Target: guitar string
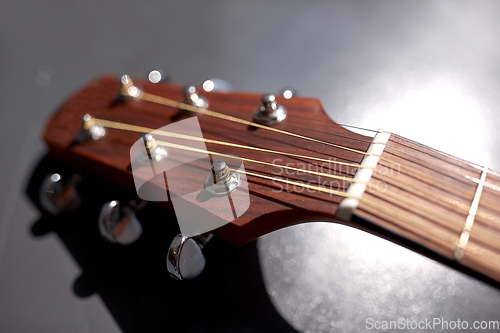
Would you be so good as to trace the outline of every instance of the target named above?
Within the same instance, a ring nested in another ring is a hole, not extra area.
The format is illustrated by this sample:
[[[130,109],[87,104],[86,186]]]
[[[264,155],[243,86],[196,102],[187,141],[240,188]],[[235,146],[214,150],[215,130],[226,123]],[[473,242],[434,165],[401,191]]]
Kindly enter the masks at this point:
[[[402,139],[412,143],[422,148],[425,148],[434,152],[445,156],[453,159],[459,162],[462,162],[470,166],[474,167],[483,168],[480,164],[476,163],[463,159],[457,157],[447,153],[425,145],[413,140],[407,138],[403,136],[396,133],[391,132],[391,134]],[[347,124],[335,123],[343,127],[352,128],[365,131],[372,132],[379,132],[375,130]],[[293,114],[288,116],[307,120],[311,120],[310,118],[305,117]],[[493,170],[488,170],[488,173],[500,177],[500,173]],[[331,125],[331,122],[317,119],[312,119],[315,121]],[[332,133],[320,131],[327,134],[336,135]],[[317,130],[304,127],[302,128],[312,130],[318,131]],[[432,156],[439,159],[445,161],[443,158]],[[394,147],[390,147],[401,152],[402,151]],[[431,156],[428,152],[421,152]],[[298,126],[297,124],[293,126]],[[357,138],[350,138],[353,139]]]
[[[367,185],[368,183],[357,179],[339,176],[331,174],[318,172],[305,169],[295,168],[278,164],[270,163],[262,161],[251,159],[239,157],[207,150],[200,149],[182,145],[172,143],[164,141],[157,140],[157,143],[162,146],[173,148],[186,150],[194,152],[211,154],[212,155],[224,157],[232,159],[239,160],[252,163],[269,166],[276,167],[283,169],[296,171],[324,177],[342,180],[344,181],[361,183]]]
[[[208,110],[202,110],[187,104],[178,102],[161,97],[146,93],[142,93],[138,98],[144,100],[177,108],[200,113],[226,120],[244,124],[251,126],[265,129],[279,133],[319,143],[365,155],[373,155],[361,151],[315,139],[293,133],[272,128],[227,115],[220,114],[220,113]],[[427,178],[439,182],[439,179],[423,174]],[[406,170],[416,172],[413,168],[403,166]],[[389,162],[393,162],[392,160],[385,158],[380,159]],[[453,185],[446,182],[446,185]]]
[[[416,141],[407,138],[403,136],[396,133],[391,132],[391,134],[397,137],[412,143],[418,146],[453,159],[459,162],[462,162],[470,166],[475,167],[481,169],[484,167],[479,164],[463,159],[457,157],[447,153],[425,145]],[[337,123],[335,124],[348,128],[352,128],[365,131],[372,132],[379,132],[376,130],[351,125],[347,124]],[[293,114],[288,116],[307,120],[311,120],[311,118],[309,118]],[[493,170],[489,169],[487,173],[500,177],[500,173]],[[326,124],[331,125],[331,122],[323,120],[317,119],[312,119],[312,120]],[[429,153],[424,151],[423,154],[426,154],[441,160],[446,161],[442,158],[430,155]],[[336,135],[332,133],[326,132],[322,132],[327,134]],[[401,152],[402,151],[394,147],[390,147]],[[316,129],[305,128],[304,129],[314,130]],[[390,140],[394,142],[391,137]],[[298,126],[297,124],[293,126]],[[353,139],[357,138],[350,138]]]
[[[135,87],[131,79],[128,79],[127,83],[122,85],[120,90],[123,95],[171,107],[208,115],[214,117],[230,121],[264,129],[282,134],[288,135],[338,148],[364,155],[370,155],[365,152],[338,145],[297,134],[248,121],[242,119],[206,109],[201,109],[195,106],[173,100],[167,98],[144,92],[137,89],[137,93],[135,96],[131,96],[129,92],[131,87]],[[443,183],[440,179],[420,173],[420,175],[432,181],[435,181]],[[415,169],[405,166],[401,166],[408,171],[416,171]],[[381,160],[384,160],[390,163],[395,162],[381,157]],[[457,190],[462,191],[464,190],[458,187]],[[444,182],[445,186],[449,184],[448,182]],[[463,194],[471,195],[471,193],[465,193]]]
[[[458,208],[466,212],[471,208],[469,206],[451,198],[444,196],[420,186],[409,183],[394,176],[384,173],[380,172],[378,169],[375,175],[374,173],[374,178],[380,179],[380,175],[388,178],[395,181],[396,183],[400,183],[406,186],[410,187],[435,198]],[[482,211],[478,210],[477,215],[481,217],[496,223],[500,224],[500,217],[492,215]],[[394,185],[394,183],[391,184]]]
[[[295,168],[256,160],[238,157],[231,155],[216,152],[172,143],[163,141],[157,141],[158,144],[168,147],[182,150],[219,156],[242,161],[284,169],[307,173],[324,177],[339,179],[350,182],[358,182],[371,187],[370,183],[359,181],[351,178],[341,177],[325,173],[316,172],[308,170]],[[386,190],[382,192],[388,196],[405,203],[411,206],[427,213],[434,217],[438,217],[454,226],[461,228],[464,221],[459,220],[434,209],[415,202],[392,191]],[[266,179],[274,180],[277,178],[270,177]],[[337,193],[340,191],[334,191]]]
[[[415,205],[412,201],[392,192],[386,191],[385,193],[390,196],[398,200],[405,202],[411,206],[415,208],[420,209],[434,216],[440,216],[440,218],[455,226],[460,225],[461,222],[444,215],[441,213],[436,214],[436,211],[420,205]],[[290,184],[296,186],[300,186],[326,193],[337,195],[344,197],[352,197],[343,192],[342,192],[306,184],[270,177],[259,175],[262,178],[273,179],[279,182]],[[399,216],[395,213],[386,209],[384,210],[383,207],[379,207],[381,211],[394,216]],[[360,202],[363,202],[370,206],[374,206],[375,205],[371,202],[365,199],[361,198]],[[411,224],[411,220],[405,218],[401,220]],[[138,128],[141,132],[146,128]],[[424,227],[428,231],[434,231],[428,228]],[[148,133],[151,132],[151,129],[146,129]],[[99,123],[101,119],[94,119]],[[116,126],[122,128],[124,126]],[[253,174],[251,175],[257,176],[257,174]],[[326,177],[330,174],[325,174]],[[187,138],[184,135],[183,138]],[[279,165],[274,167],[280,167]],[[348,177],[346,180],[350,180]],[[414,222],[413,225],[417,225]],[[171,133],[165,133],[168,134],[173,134]],[[371,183],[369,186],[371,187]]]
[[[231,116],[207,109],[201,109],[195,106],[173,100],[163,97],[144,92],[142,92],[139,96],[134,98],[154,103],[193,112],[198,113],[233,122],[242,124],[253,127],[256,127],[282,134],[295,137],[317,143],[321,144],[363,155],[372,155],[365,152],[358,150],[312,138],[294,133],[274,128]]]
[[[121,92],[126,96],[158,104],[203,114],[217,118],[260,128],[278,133],[295,137],[326,145],[364,155],[371,155],[362,151],[323,141],[297,134],[248,121],[242,119],[206,109],[201,109],[197,107],[170,99],[141,91],[137,96],[131,96],[128,92],[133,85],[131,79],[128,85],[122,85]],[[406,166],[400,166],[406,170],[417,173],[421,176],[429,179],[434,182],[438,182],[455,187],[459,191],[464,191],[461,188],[449,183],[428,175],[421,173],[414,169]],[[381,157],[379,158],[393,164],[394,161]],[[472,195],[472,192],[465,192],[463,194]]]
[[[157,130],[156,131],[150,128],[122,123],[98,118],[93,118],[97,124],[109,128],[132,131],[142,133],[150,133],[154,131],[156,135],[203,142],[234,147],[238,148],[261,151],[263,152],[283,155],[293,157],[323,161],[323,162],[340,164],[360,168],[365,168],[358,164],[354,164],[328,160],[301,155],[299,155],[282,152],[247,146],[230,143],[222,141],[207,139],[188,135],[165,131]],[[443,197],[433,191],[435,197],[445,202],[452,203],[456,201],[450,198],[443,199]],[[481,212],[482,216],[495,222],[495,220]],[[411,184],[410,187],[419,190],[418,186]],[[396,181],[400,182],[402,181],[394,177]],[[159,141],[160,145],[165,142]],[[458,207],[460,205],[454,204]],[[374,168],[367,168],[370,169]]]
[[[470,166],[475,167],[483,168],[484,167],[476,163],[468,161],[469,160],[462,159],[447,153],[431,147],[425,145],[410,139],[398,134],[394,135],[401,139],[409,142],[422,148],[424,148],[434,152],[438,154],[443,155],[452,159],[456,160],[456,161],[464,163]],[[427,154],[429,154],[425,152],[421,153]],[[410,148],[412,147],[406,146]]]
[[[288,153],[284,152],[249,146],[209,139],[171,132],[166,131],[156,130],[149,128],[135,125],[131,125],[114,121],[107,120],[99,118],[93,118],[96,122],[96,124],[103,126],[103,127],[136,132],[144,134],[150,133],[154,131],[156,135],[203,142],[251,150],[274,154],[318,161],[328,163],[360,168],[373,169],[369,167],[364,167],[359,164],[343,162],[329,159],[318,158],[304,155]]]
[[[288,125],[304,129],[322,133],[329,135],[341,137],[363,142],[371,143],[371,141],[366,140],[342,135],[314,129],[307,128],[299,125],[293,124],[288,123]],[[386,148],[393,150],[410,157],[413,159],[429,163],[422,158],[416,157],[411,154],[392,146],[386,145]],[[447,172],[457,175],[464,179],[471,180],[468,176],[462,174],[439,166],[434,166]],[[447,161],[441,158],[439,158],[424,152],[421,152],[430,156],[454,165],[464,169],[464,167]],[[412,162],[416,164],[424,167],[430,169],[429,167],[421,163],[418,163],[409,159],[410,158],[405,158],[405,160]],[[464,194],[473,194],[471,192]],[[396,142],[390,138],[391,141]]]
[[[364,198],[356,198],[361,202],[379,211],[405,222],[406,224],[425,232],[446,242],[450,245],[455,245],[458,240],[458,236],[451,236],[450,234],[437,229],[428,227],[408,217],[388,208],[378,204],[374,201]],[[346,193],[307,184],[300,183],[278,178],[271,177],[253,172],[245,171],[238,169],[229,169],[233,172],[240,173],[256,177],[275,181],[284,183],[315,190],[320,192],[332,194],[347,198],[354,197]],[[478,229],[474,231],[478,236],[487,238],[491,240],[490,234],[482,229]],[[459,227],[462,227],[462,223],[460,223]],[[368,184],[371,188],[372,183]],[[489,258],[488,254],[484,255]],[[497,241],[493,238],[493,242]],[[420,236],[413,232],[415,235]]]
[[[386,190],[383,194],[405,203],[434,217],[438,217],[450,225],[457,227],[461,230],[463,221],[455,218],[452,218],[445,214],[436,210],[417,203],[394,192]],[[208,154],[225,157],[279,168],[285,168],[296,171],[303,172],[307,172],[308,170],[293,168],[288,167],[250,159],[242,158],[230,155],[215,152],[167,142],[157,141],[160,144],[173,148]],[[231,169],[234,172],[244,173],[253,176],[284,183],[305,188],[316,190],[323,193],[327,193],[337,195],[343,197],[355,197],[347,193],[313,185],[301,183],[280,178],[272,177],[247,171]],[[491,243],[497,241],[483,229],[476,229],[475,234],[482,239],[489,239]],[[361,198],[357,198],[362,202],[370,206],[374,205],[372,201]],[[401,219],[414,226],[422,226],[406,218]],[[393,211],[384,210],[383,207],[379,206],[381,211],[385,211],[386,214],[394,215]],[[442,222],[434,219],[435,223],[443,227],[448,228]],[[313,172],[310,174],[315,174],[328,177],[332,175],[321,173]],[[372,189],[372,183],[365,184]],[[346,178],[347,181],[352,181],[352,179]]]
[[[420,223],[416,222],[411,219],[385,207],[379,205],[365,198],[359,198],[360,202],[362,202],[389,215],[396,217],[410,225],[439,238],[444,240],[448,240],[450,244],[455,244],[456,240],[445,233],[425,226]],[[354,196],[347,193],[313,185],[292,181],[285,179],[268,176],[253,172],[229,168],[233,172],[240,173],[255,177],[274,181],[292,185],[295,187],[300,187],[309,189],[324,193],[331,194],[346,198],[353,198]],[[187,148],[187,150],[200,151],[206,152],[206,151],[180,145],[175,145],[179,148]],[[370,182],[369,186],[371,186]]]

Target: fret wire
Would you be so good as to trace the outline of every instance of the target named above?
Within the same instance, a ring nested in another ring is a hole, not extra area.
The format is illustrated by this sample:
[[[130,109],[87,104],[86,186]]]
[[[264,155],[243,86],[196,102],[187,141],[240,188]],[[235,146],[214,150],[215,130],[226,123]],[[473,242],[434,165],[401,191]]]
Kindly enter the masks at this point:
[[[456,244],[458,237],[451,236],[447,233],[426,226],[395,211],[380,205],[365,197],[359,199],[361,202],[386,214],[394,217],[410,225],[431,235],[440,238],[450,244]],[[268,176],[251,172],[241,170],[231,169],[231,171],[245,174],[256,177],[275,181],[290,184],[295,186],[307,188],[319,191],[320,192],[332,194],[344,197],[353,197],[346,193],[311,185]],[[369,184],[370,187],[373,184]]]
[[[301,128],[306,130],[310,130],[321,133],[355,140],[358,141],[371,143],[370,141],[337,134],[328,132],[309,128],[294,124],[286,124],[293,126]],[[428,149],[446,156],[465,163],[470,166],[475,168],[479,164],[474,164],[465,160],[462,160],[451,155],[430,148]],[[386,145],[386,149],[388,148],[403,154],[409,156],[413,159],[424,161],[424,159],[411,155],[411,154],[389,145]],[[433,158],[446,162],[461,168],[465,169],[464,167],[457,164],[451,163],[442,158],[430,154],[423,151],[418,152],[428,155]],[[443,167],[437,166],[439,168],[445,171],[459,176],[463,178],[471,180],[471,177],[447,169]],[[496,222],[500,222],[500,219],[488,214],[481,212],[483,217],[491,220]],[[348,126],[344,124],[338,124],[338,125],[357,128],[362,130],[373,131],[368,129],[352,126]],[[415,163],[424,167],[430,169],[429,167],[422,164],[411,161],[407,158],[403,158],[406,160]],[[500,192],[500,188],[497,189],[485,182],[485,186],[495,189]],[[402,136],[396,135],[399,137],[406,140],[411,141],[411,140],[402,137]],[[469,195],[473,193],[470,192],[462,192]],[[399,143],[393,140],[391,141],[396,143],[404,145],[403,143]],[[422,148],[428,148],[427,146],[421,145]],[[468,208],[469,207],[464,205],[467,211]],[[491,174],[497,174],[495,173],[490,171]],[[407,146],[408,148],[412,149],[411,147]],[[412,143],[417,143],[413,141]]]
[[[398,163],[399,167],[403,169],[407,170],[427,179],[430,181],[439,183],[454,189],[454,190],[463,194],[467,196],[472,196],[475,194],[472,192],[464,189],[456,185],[452,184],[448,182],[428,175],[412,168]],[[483,201],[492,205],[498,204],[499,203],[495,202],[488,198],[483,198]],[[394,162],[389,159],[381,157],[380,158],[381,160],[387,162]]]
[[[462,233],[456,245],[455,257],[457,261],[463,258],[469,239],[478,207],[482,192],[484,183],[489,169],[485,166],[479,183],[467,217],[464,225]]]
[[[244,146],[230,143],[207,139],[195,137],[187,135],[157,130],[156,133],[159,135],[174,137],[184,139],[200,141],[217,144],[221,144],[240,148],[261,150],[262,151],[285,155],[291,155],[295,157],[310,159],[317,159],[311,157],[280,152],[266,150],[248,146]],[[130,125],[126,124],[102,119],[94,118],[97,123],[105,127],[119,129],[131,130],[136,131],[142,133],[148,133],[153,131],[153,129],[134,125]],[[356,165],[347,163],[332,161],[324,159],[318,159],[325,162],[334,163],[345,164],[356,167],[360,167],[360,165]],[[487,215],[486,218],[490,218]],[[480,214],[484,216],[486,215]]]
[[[405,203],[412,207],[423,211],[434,216],[437,216],[441,219],[455,226],[461,226],[461,221],[450,217],[432,208],[429,208],[421,204],[412,201],[398,194],[388,190],[383,192],[383,194]],[[347,193],[313,185],[301,183],[280,178],[272,177],[252,172],[230,169],[235,172],[243,173],[257,177],[289,184],[297,186],[320,191],[320,192],[332,194],[344,197],[355,197]],[[274,166],[275,167],[282,167],[284,166],[274,165],[269,163],[242,158],[216,152],[209,151],[171,143],[160,141],[158,143],[174,148],[197,152],[205,153],[237,159],[246,160],[250,162]],[[303,171],[305,170],[293,168],[296,171]],[[353,181],[353,179],[347,178],[344,180]],[[331,176],[328,174],[320,174],[324,176]],[[371,188],[371,183],[368,184]]]
[[[371,143],[370,141],[337,134],[309,128],[294,124],[286,124],[292,126],[325,134],[351,139],[358,141]],[[454,159],[460,162],[466,163],[469,166],[475,168],[479,164],[474,164],[465,160],[460,159],[456,157],[428,147],[421,145],[419,147],[425,148]],[[392,146],[386,144],[386,149],[388,148],[408,156],[415,160],[425,161],[424,159],[414,156],[409,153]],[[424,151],[416,150],[419,152],[428,155],[433,158],[446,162],[461,168],[465,169],[463,166],[447,161],[443,158],[432,155]],[[491,215],[483,212],[478,212],[481,216],[494,222],[500,223],[500,218]],[[471,177],[447,169],[443,167],[437,166],[441,169],[467,179],[475,181]],[[469,207],[465,205],[461,206],[461,204],[453,200],[444,200],[436,193],[432,193],[445,202],[460,204],[457,206],[463,209],[468,210]],[[500,191],[500,186],[498,189],[489,183],[485,183],[485,186]],[[358,128],[362,130],[373,131],[368,129],[352,126],[348,126],[344,124],[342,126]],[[422,164],[411,161],[406,157],[405,160],[415,163],[429,169],[429,167]],[[404,138],[400,135],[396,135],[400,138],[418,144],[414,141]],[[400,143],[393,140],[391,141],[395,143],[404,145],[404,143]],[[465,191],[463,193],[468,195],[473,194]],[[409,146],[405,145],[409,148],[414,149]],[[491,175],[495,173],[490,171]],[[406,184],[411,186],[409,183]]]
[[[123,84],[120,90],[123,95],[155,103],[173,107],[207,115],[222,119],[244,124],[251,126],[256,127],[275,132],[296,137],[318,143],[329,145],[338,148],[357,153],[365,155],[370,155],[365,152],[334,144],[293,133],[281,130],[267,126],[248,121],[242,119],[206,109],[201,109],[195,106],[194,106],[163,97],[148,93],[142,92],[137,96],[129,96],[128,89],[134,84],[131,80],[127,84]],[[418,171],[410,167],[402,166],[405,169],[409,171],[418,172]],[[427,178],[431,178],[435,181],[439,182],[442,180],[430,176],[426,176]],[[386,159],[386,161],[393,162],[393,161]],[[453,184],[446,183],[452,186]],[[463,189],[457,189],[460,191]]]
[[[372,141],[356,138],[338,134],[305,127],[299,125],[293,124],[288,123],[287,125],[296,127],[321,133],[329,135],[351,139],[357,141],[363,142],[372,143]],[[418,157],[414,156],[409,153],[387,144],[385,149],[390,149],[397,152],[410,157],[415,160],[421,161],[429,163],[425,159]],[[433,158],[446,162],[461,168],[465,169],[464,167],[457,164],[451,163],[442,158],[438,157],[422,151],[417,150],[421,153],[428,155]],[[463,178],[469,179],[469,177],[460,173],[449,170],[443,167],[437,166],[438,168],[451,173],[459,176]],[[429,167],[423,164],[413,161],[408,158],[403,158],[406,160],[415,163],[428,169],[430,169]],[[468,161],[463,160],[463,162],[468,164],[470,166],[476,168],[474,165],[470,165]],[[404,144],[392,140],[393,143],[404,145]],[[352,127],[360,129],[367,130],[362,128],[351,126]],[[454,158],[460,161],[461,160],[455,157]],[[406,145],[405,146],[411,149],[413,149]],[[446,156],[453,157],[452,155],[448,155]],[[441,153],[437,149],[436,152]],[[404,137],[398,136],[402,139]],[[341,126],[346,126],[345,124]]]
[[[106,127],[111,127],[117,129],[134,130],[138,132],[145,133],[151,132],[154,130],[149,128],[126,124],[95,118],[96,122]],[[249,149],[253,149],[256,147],[252,147],[239,145],[207,139],[178,134],[179,133],[174,133],[162,131],[157,130],[158,134],[168,136],[191,140],[204,141],[209,143],[220,144],[224,144],[230,146]],[[310,159],[316,159],[311,157],[285,153],[281,152],[269,151],[262,149],[257,148],[257,150],[261,150],[267,152],[271,152],[284,155],[291,155],[295,157]],[[345,164],[356,167],[361,167],[358,165],[333,161],[322,159],[318,159],[325,162],[334,163]],[[490,216],[486,215],[481,212],[481,215],[486,218],[491,220]]]
[[[250,176],[271,180],[309,189],[315,190],[319,192],[331,194],[343,197],[353,197],[346,193],[313,185],[283,179],[246,171],[231,169],[233,172],[244,173]],[[444,233],[426,227],[419,223],[405,217],[395,212],[378,205],[371,201],[365,198],[359,198],[360,201],[370,206],[375,207],[386,214],[394,216],[417,228],[442,239],[448,238]],[[404,202],[414,207],[436,215],[436,211],[415,203],[395,193],[388,191],[384,193],[394,198]],[[195,149],[186,146],[171,144],[167,142],[160,142],[160,144],[169,144],[171,147],[184,149],[188,148],[193,151],[207,152],[207,153],[226,157],[237,158],[230,155]],[[441,218],[455,225],[455,221],[439,213],[438,214]],[[258,161],[247,159],[241,159],[246,161],[260,163],[262,161]],[[277,167],[281,167],[283,166],[273,165],[269,163],[262,162],[264,165],[271,165]],[[301,169],[299,169],[291,168],[297,171],[305,171]],[[371,183],[367,185],[371,187]],[[323,175],[328,176],[328,173]]]
[[[257,127],[282,134],[288,135],[338,148],[357,153],[365,155],[369,155],[365,152],[364,152],[346,147],[311,138],[297,134],[281,130],[267,126],[244,120],[239,118],[223,114],[213,111],[205,109],[201,109],[195,106],[173,100],[160,96],[148,93],[142,92],[139,96],[133,97],[135,98],[163,105],[194,112],[199,113],[234,122],[245,124],[249,126]],[[434,181],[443,182],[439,179],[428,175],[424,176]],[[402,166],[401,167],[405,169],[417,173],[419,172],[413,168]],[[121,92],[126,96],[128,96],[128,90],[122,87]],[[134,85],[131,81],[128,86],[124,86],[127,87]],[[384,160],[392,163],[394,161],[387,159]],[[458,187],[457,191],[462,191],[464,190]],[[472,195],[468,191],[463,194]],[[454,186],[453,184],[446,183],[447,185]]]

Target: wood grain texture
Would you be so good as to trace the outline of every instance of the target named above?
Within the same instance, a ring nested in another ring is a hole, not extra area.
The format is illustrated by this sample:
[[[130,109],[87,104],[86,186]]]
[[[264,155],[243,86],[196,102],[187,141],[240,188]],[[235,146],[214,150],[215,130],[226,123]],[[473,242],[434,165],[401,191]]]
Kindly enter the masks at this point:
[[[453,261],[457,243],[462,233],[482,170],[477,166],[396,135],[391,135],[377,168],[357,210],[353,221],[339,221],[334,217],[342,197],[247,175],[251,206],[237,219],[213,231],[215,235],[235,245],[241,245],[264,234],[298,223],[312,221],[334,221],[348,224],[398,242],[399,236]],[[65,103],[49,122],[45,134],[45,139],[53,155],[65,162],[109,180],[129,191],[131,197],[136,195],[130,160],[130,149],[141,133],[108,128],[105,136],[97,141],[75,144],[75,138],[81,126],[80,118],[87,113],[97,118],[155,129],[195,115],[191,113],[180,113],[178,109],[146,101],[127,98],[118,104],[115,99],[120,89],[118,78],[111,76],[104,76],[84,88]],[[373,139],[349,131],[330,120],[317,100],[308,98],[295,97],[290,100],[278,97],[277,101],[288,109],[288,118],[274,128],[356,150],[356,152],[204,115],[197,115],[204,138],[330,160],[359,164]],[[500,282],[500,177],[495,172],[486,176],[486,182],[465,254],[459,263]],[[207,150],[240,157],[352,178],[357,168],[325,163],[228,146],[206,143]],[[208,101],[210,110],[250,121],[261,104],[261,94],[202,92]],[[244,162],[245,171],[345,192],[351,182],[284,170],[271,166]],[[183,102],[182,86],[153,83],[143,80],[133,80],[142,91]],[[197,174],[186,167],[186,172],[181,171],[178,177],[166,181],[186,192],[198,187],[209,174]],[[157,189],[165,188],[165,178],[161,174],[150,182]],[[169,149],[169,158],[181,157],[182,151]],[[159,201],[158,205],[173,211],[173,203]],[[220,159],[213,155],[211,160]]]
[[[382,161],[378,168],[384,172],[375,174],[372,180],[381,190],[366,192],[364,198],[381,206],[384,209],[376,209],[367,203],[361,203],[355,214],[390,231],[425,247],[451,260],[455,260],[456,245],[463,231],[482,171],[479,167],[402,138],[393,135],[382,157],[392,162]],[[500,282],[500,191],[485,186],[479,202],[479,206],[461,264]],[[487,185],[497,186],[499,178],[490,173],[486,178]],[[403,197],[405,199],[399,200],[385,190]]]
[[[80,118],[87,113],[94,117],[156,129],[182,119],[176,109],[144,101],[133,100],[128,98],[122,104],[114,102],[120,86],[117,77],[105,76],[85,87],[66,102],[48,123],[44,136],[52,154],[61,160],[110,180],[134,194],[135,189],[130,168],[130,147],[140,137],[139,133],[108,129],[106,135],[99,140],[75,145],[75,137],[81,126]],[[309,221],[333,221],[341,197],[306,190],[264,179],[249,176],[250,208],[241,217],[214,231],[215,235],[233,244],[240,245],[267,233],[297,223]],[[198,119],[205,138],[297,154],[358,164],[363,159],[361,154],[261,129],[251,128],[247,126],[199,114]],[[277,128],[365,152],[372,139],[349,131],[331,121],[316,99],[297,97],[288,100],[277,96],[277,101],[288,109],[288,117],[284,122],[274,126]],[[261,105],[261,94],[203,92],[209,103],[209,109],[218,112],[251,121],[254,113]],[[299,167],[303,165],[312,170],[352,177],[357,169],[345,166],[312,164],[300,159],[206,143],[208,150],[264,161]],[[182,86],[162,84],[153,84],[147,81],[134,79],[135,84],[146,92],[179,101],[183,101]],[[296,181],[326,184],[333,189],[343,191],[349,186],[348,182],[331,182],[330,178],[289,173],[288,178]],[[283,171],[272,167],[245,163],[245,170],[276,177]],[[173,211],[171,202],[157,202],[164,207]]]

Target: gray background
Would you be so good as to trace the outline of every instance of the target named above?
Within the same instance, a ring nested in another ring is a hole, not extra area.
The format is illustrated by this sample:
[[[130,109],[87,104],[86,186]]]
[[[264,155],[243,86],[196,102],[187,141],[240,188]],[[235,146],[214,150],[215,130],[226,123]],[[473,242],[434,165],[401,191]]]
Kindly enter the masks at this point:
[[[450,153],[500,170],[499,104],[500,100],[500,3],[496,1],[194,1],[171,2],[52,1],[37,2],[8,0],[2,3],[0,14],[0,150],[1,154],[0,195],[0,331],[5,332],[118,332],[119,327],[99,297],[78,298],[70,288],[80,269],[53,233],[38,239],[30,235],[29,228],[38,214],[22,193],[30,171],[45,149],[40,137],[44,122],[65,97],[91,79],[105,72],[143,76],[153,68],[165,68],[177,83],[202,83],[206,78],[218,77],[228,80],[240,91],[275,92],[285,86],[293,86],[303,95],[319,98],[330,116],[338,122],[371,128],[383,127]],[[356,332],[365,329],[365,320],[430,319],[440,316],[446,320],[500,320],[500,293],[497,289],[395,245],[347,227],[315,223],[297,226],[267,235],[258,240],[259,258],[267,291],[276,309],[291,326],[303,332]]]

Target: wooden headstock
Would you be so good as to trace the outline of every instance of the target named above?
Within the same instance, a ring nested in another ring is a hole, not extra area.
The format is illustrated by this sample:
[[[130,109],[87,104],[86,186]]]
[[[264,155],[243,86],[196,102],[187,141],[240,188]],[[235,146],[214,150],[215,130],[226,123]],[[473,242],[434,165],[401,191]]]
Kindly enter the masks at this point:
[[[86,114],[99,119],[156,129],[188,117],[197,116],[204,138],[328,160],[359,164],[364,156],[354,152],[275,132],[201,114],[183,113],[176,108],[129,97],[116,101],[122,85],[116,76],[104,76],[85,87],[66,102],[48,123],[44,136],[51,153],[60,160],[109,180],[129,191],[131,198],[135,193],[130,158],[130,148],[139,138],[141,133],[126,130],[106,129],[106,134],[101,139],[82,143],[74,140],[81,129],[81,117]],[[262,178],[248,176],[250,206],[244,214],[235,220],[213,231],[215,235],[233,244],[240,245],[269,232],[301,222],[333,220],[339,203],[344,198]],[[366,151],[372,139],[349,131],[330,120],[317,99],[294,97],[288,99],[278,96],[275,100],[287,109],[288,115],[284,121],[271,127],[274,128],[360,151]],[[266,162],[352,177],[357,169],[349,166],[306,160],[297,157],[269,154],[265,152],[218,145],[206,142],[207,150]],[[261,95],[237,92],[206,92],[199,88],[198,93],[207,99],[209,110],[251,122],[256,111],[262,105]],[[271,177],[286,178],[296,182],[318,184],[344,191],[350,186],[348,182],[336,181],[309,174],[303,174],[264,165],[245,163],[245,170]],[[154,84],[146,80],[134,79],[134,84],[144,92],[181,102],[185,99],[182,86],[162,83]],[[172,202],[156,202],[160,206],[173,211]]]

